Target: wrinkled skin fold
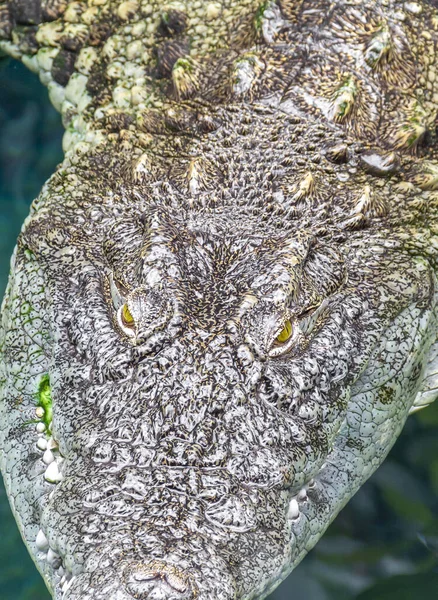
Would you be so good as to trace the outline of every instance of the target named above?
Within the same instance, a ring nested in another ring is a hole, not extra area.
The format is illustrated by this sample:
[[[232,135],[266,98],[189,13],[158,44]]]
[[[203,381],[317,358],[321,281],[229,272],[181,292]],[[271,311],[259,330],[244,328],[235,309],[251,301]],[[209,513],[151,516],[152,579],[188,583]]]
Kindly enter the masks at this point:
[[[411,412],[434,401],[437,385],[437,151],[434,128],[438,106],[435,78],[438,14],[432,3],[371,2],[280,2],[226,1],[209,3],[101,0],[0,1],[0,48],[38,72],[66,126],[63,161],[35,201],[17,243],[0,323],[0,461],[9,499],[26,544],[55,600],[244,600],[265,598],[305,556],[348,500],[383,461]]]

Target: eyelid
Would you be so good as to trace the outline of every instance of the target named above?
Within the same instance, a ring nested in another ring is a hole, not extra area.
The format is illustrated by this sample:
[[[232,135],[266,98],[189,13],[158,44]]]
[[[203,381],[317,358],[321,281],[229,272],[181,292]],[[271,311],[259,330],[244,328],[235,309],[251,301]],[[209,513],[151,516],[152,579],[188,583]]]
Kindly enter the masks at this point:
[[[324,299],[319,306],[315,307],[313,310],[307,311],[304,316],[299,316],[299,328],[303,335],[306,335],[311,333],[317,322],[322,313],[325,311],[329,304],[329,299]]]
[[[117,312],[124,303],[124,300],[120,293],[118,288],[116,284],[112,273],[110,273],[108,277],[111,297],[112,298],[113,306]]]
[[[286,314],[282,323],[282,327],[276,330],[275,336],[270,345],[268,351],[268,355],[273,358],[285,354],[304,336],[310,334],[317,322],[320,316],[325,310],[329,304],[329,299],[324,299],[321,304],[315,307],[310,307],[294,318],[290,315]],[[277,341],[278,336],[284,328],[287,321],[290,321],[292,328],[292,334],[288,340],[283,343]]]

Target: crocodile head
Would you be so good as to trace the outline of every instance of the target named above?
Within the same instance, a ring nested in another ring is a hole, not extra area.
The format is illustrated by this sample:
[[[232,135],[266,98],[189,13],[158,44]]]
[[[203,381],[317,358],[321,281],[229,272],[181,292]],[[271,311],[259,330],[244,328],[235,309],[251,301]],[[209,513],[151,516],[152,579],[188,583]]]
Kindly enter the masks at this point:
[[[190,599],[213,600],[266,597],[315,543],[340,509],[383,459],[401,427],[418,390],[434,312],[434,280],[427,262],[404,249],[402,241],[371,229],[367,245],[360,236],[313,236],[303,230],[283,230],[247,222],[231,210],[211,216],[206,210],[167,209],[149,202],[131,204],[137,190],[124,188],[101,199],[101,217],[84,225],[83,231],[38,214],[29,224],[17,249],[16,272],[27,272],[32,298],[44,280],[37,314],[50,328],[50,362],[42,375],[35,367],[34,387],[40,386],[37,432],[32,434],[31,446],[42,439],[43,460],[33,450],[27,463],[32,466],[31,487],[43,512],[23,526],[31,549],[56,598],[70,600]],[[24,284],[19,277],[9,295],[13,305]],[[15,334],[7,304],[4,316],[11,336]]]
[[[247,600],[266,597],[318,540],[341,508],[384,459],[412,407],[424,401],[422,383],[436,336],[437,167],[424,145],[436,141],[436,15],[427,3],[312,2],[239,0],[207,3],[147,1],[92,0],[88,2],[0,0],[0,46],[40,73],[66,126],[64,162],[42,190],[20,235],[3,309],[0,336],[0,456],[8,494],[27,545],[56,600]]]

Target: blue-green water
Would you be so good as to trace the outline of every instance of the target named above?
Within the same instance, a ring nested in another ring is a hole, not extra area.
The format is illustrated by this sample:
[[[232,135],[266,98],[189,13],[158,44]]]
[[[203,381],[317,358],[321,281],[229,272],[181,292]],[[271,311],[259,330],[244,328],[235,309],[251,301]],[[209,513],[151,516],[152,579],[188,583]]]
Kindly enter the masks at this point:
[[[401,437],[385,463],[347,506],[315,549],[269,599],[276,600],[423,600],[438,599],[438,404],[411,417]],[[49,104],[46,93],[36,77],[14,61],[5,62],[0,59],[0,287],[3,294],[9,268],[9,259],[22,222],[27,214],[30,203],[62,157],[61,146],[62,130],[59,117]],[[9,509],[4,490],[0,486],[0,600],[49,600],[49,596],[22,542]]]

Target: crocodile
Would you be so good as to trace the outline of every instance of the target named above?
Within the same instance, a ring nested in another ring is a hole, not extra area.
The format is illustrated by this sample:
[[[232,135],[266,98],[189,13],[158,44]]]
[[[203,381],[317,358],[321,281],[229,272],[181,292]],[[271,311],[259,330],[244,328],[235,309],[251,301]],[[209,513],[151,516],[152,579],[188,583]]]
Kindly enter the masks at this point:
[[[1,316],[0,415],[1,466],[9,500],[25,543],[55,600],[245,600],[266,598],[316,543],[335,516],[386,457],[410,413],[431,404],[438,392],[437,302],[438,208],[438,145],[436,127],[438,104],[438,10],[436,2],[383,0],[202,0],[0,0],[0,49],[38,73],[64,123],[64,159],[32,205],[17,242]]]

